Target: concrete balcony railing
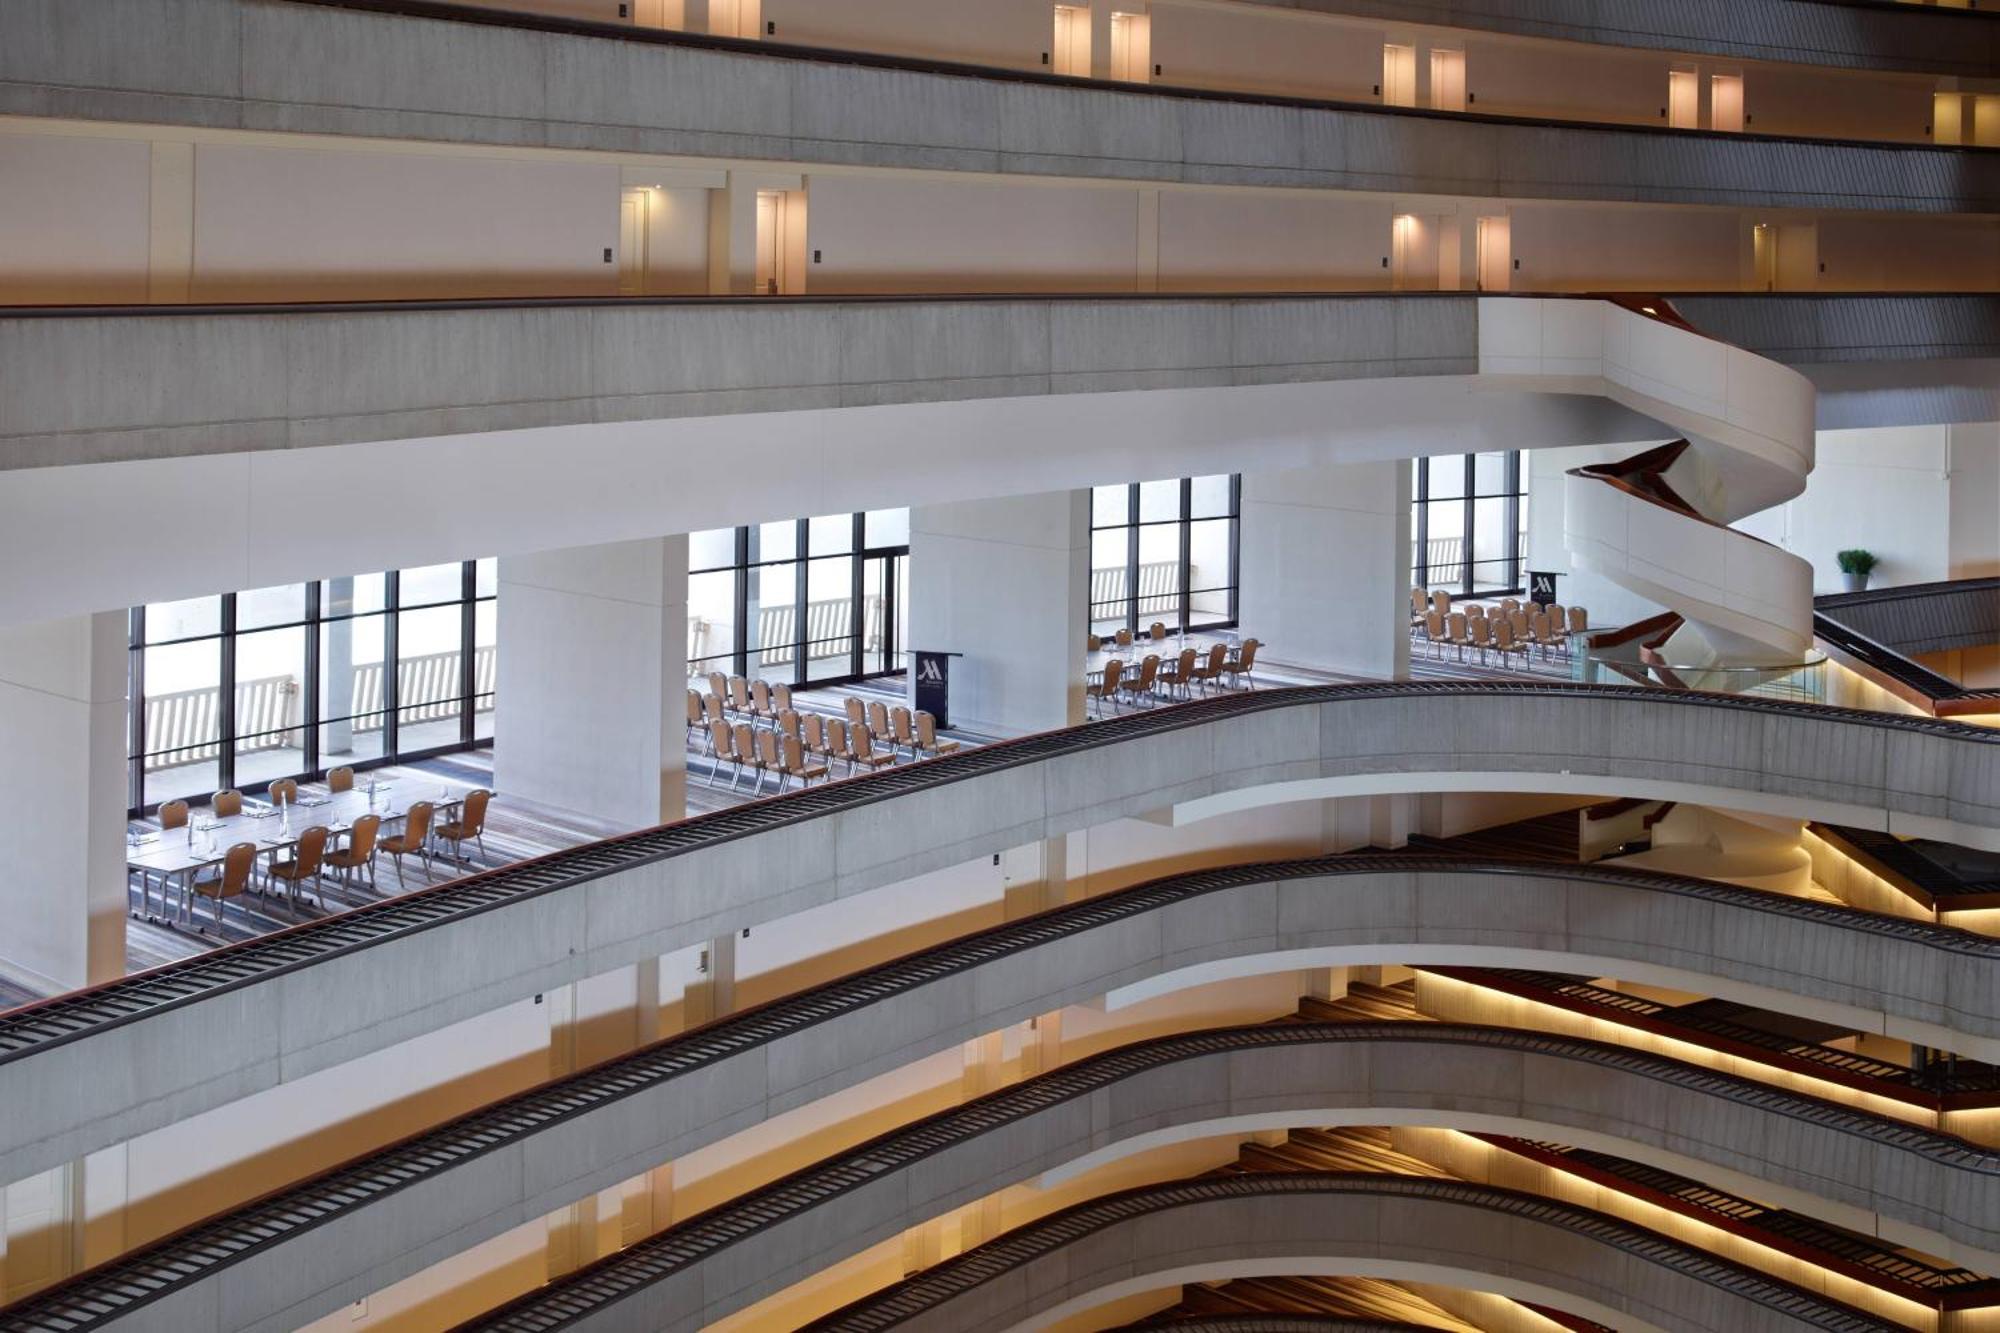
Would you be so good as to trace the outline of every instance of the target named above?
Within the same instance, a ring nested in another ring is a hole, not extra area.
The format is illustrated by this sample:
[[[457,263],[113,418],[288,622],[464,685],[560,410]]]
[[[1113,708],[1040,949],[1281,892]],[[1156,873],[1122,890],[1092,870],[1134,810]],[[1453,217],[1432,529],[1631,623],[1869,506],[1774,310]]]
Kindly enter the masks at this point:
[[[1590,1210],[1504,1189],[1419,1178],[1340,1173],[1294,1175],[1258,1174],[1146,1185],[1075,1206],[930,1269],[811,1325],[814,1333],[861,1333],[890,1323],[910,1333],[997,1333],[1004,1329],[1047,1326],[1039,1316],[1082,1314],[1126,1295],[1215,1278],[1399,1274],[1409,1280],[1504,1294],[1614,1328],[1636,1319],[1648,1327],[1723,1333],[1839,1328],[1888,1333],[1888,1326],[1835,1300],[1752,1274],[1688,1244]],[[1415,1329],[1417,1325],[1362,1323],[1311,1315],[1260,1314],[1179,1320],[1160,1327],[1187,1333],[1324,1333],[1331,1329]],[[577,1329],[615,1328],[634,1311],[611,1305],[612,1313],[578,1320]],[[661,1330],[693,1329],[668,1317]],[[1449,1237],[1449,1257],[1439,1254],[1442,1237]],[[659,1309],[649,1290],[642,1305]]]
[[[550,989],[904,879],[1122,817],[1180,807],[1189,814],[1387,790],[1520,790],[1681,800],[2000,848],[2000,735],[1978,727],[1836,709],[1637,688],[1463,684],[1342,686],[1256,692],[1008,742],[759,805],[749,838],[741,811],[702,817],[453,881],[0,1017],[0,1177],[17,1179],[183,1118]]]
[[[224,1305],[299,1321],[377,1289],[463,1246],[632,1173],[722,1139],[745,1122],[780,1114],[1011,1023],[1121,989],[1136,997],[1232,976],[1381,962],[1515,966],[1622,976],[1737,999],[1991,1059],[2000,1056],[2000,945],[1953,930],[1696,880],[1612,869],[1485,864],[1442,856],[1370,854],[1193,873],[1128,889],[958,941],[772,1003],[525,1095],[512,1110],[483,1111],[228,1215],[85,1280],[116,1283],[122,1271],[191,1262],[187,1284],[237,1289]],[[211,1250],[232,1254],[241,1272],[197,1258]],[[309,1265],[285,1259],[300,1244],[313,1248]],[[468,1132],[479,1136],[480,1154],[454,1147]],[[365,1186],[377,1176],[399,1182],[393,1193]],[[283,1219],[311,1217],[309,1231]]]
[[[1302,448],[1365,462],[1447,448],[1454,452],[1660,440],[1662,430],[1601,359],[1482,369],[1483,344],[1506,311],[1591,303],[1451,295],[603,300],[0,312],[0,471],[0,559],[61,572],[0,587],[0,624],[321,576],[329,569],[400,565],[637,538],[759,520],[771,513],[872,508],[884,494],[923,504],[1099,483],[1106,440],[1142,437],[1161,476],[1296,467]],[[1988,359],[2000,353],[2000,297],[1676,297],[1691,318],[1774,359],[1930,366],[1912,354]],[[1934,392],[1898,398],[1906,420],[1986,420],[1962,394],[1939,419]],[[303,495],[347,519],[303,532],[286,520]],[[479,485],[480,501],[435,524],[436,498]],[[798,439],[811,435],[825,466],[799,467]],[[144,374],[104,376],[103,365],[146,367]],[[701,466],[721,451],[736,470]]]
[[[558,1310],[564,1327],[691,1329],[714,1323],[856,1254],[1014,1184],[1073,1179],[1080,1168],[1171,1143],[1297,1127],[1397,1124],[1505,1133],[1558,1142],[1588,1141],[1621,1155],[1676,1171],[1691,1153],[1715,1177],[1758,1180],[1766,1195],[1798,1189],[1863,1205],[1889,1234],[1911,1243],[1930,1228],[1890,1219],[1955,1212],[2000,1220],[2000,1156],[1969,1151],[1955,1141],[1889,1143],[1829,1108],[1717,1080],[1697,1091],[1687,1066],[1578,1039],[1551,1040],[1508,1029],[1440,1024],[1357,1023],[1210,1029],[1115,1048],[884,1135],[658,1233],[477,1321],[477,1327],[508,1333],[544,1328]],[[1718,1323],[1704,1300],[1663,1318],[1642,1306],[1622,1311],[1673,1328],[1774,1328],[1788,1305],[1807,1327],[1882,1327],[1865,1317],[1849,1325],[1826,1316],[1859,1313],[1830,1299],[1808,1315],[1805,1293],[1709,1256],[1717,1286],[1735,1286],[1746,1304]],[[1219,1259],[1236,1243],[1268,1234],[1261,1221],[1228,1232],[1178,1230],[1184,1254]],[[1550,1228],[1552,1246],[1573,1260],[1592,1225],[1573,1213]],[[1588,1260],[1551,1288],[1573,1297],[1635,1288],[1599,1287]],[[1358,1240],[1381,1223],[1365,1211],[1329,1233]],[[1950,1257],[1991,1269],[1990,1253],[1959,1245]],[[996,1327],[963,1313],[935,1327]],[[1025,1291],[1017,1269],[1000,1286],[1011,1296]],[[1458,1249],[1433,1237],[1425,1259]],[[882,1314],[912,1288],[886,1294]],[[1471,1194],[1490,1187],[1450,1184]]]
[[[2000,199],[2000,153],[1581,124],[1126,85],[1092,85],[1045,75],[830,51],[803,55],[675,34],[438,5],[337,5],[238,0],[124,0],[116,5],[10,0],[10,41],[0,49],[0,111],[21,115],[283,130],[287,132],[944,169],[1550,199],[1593,199],[1954,213],[1989,211]]]

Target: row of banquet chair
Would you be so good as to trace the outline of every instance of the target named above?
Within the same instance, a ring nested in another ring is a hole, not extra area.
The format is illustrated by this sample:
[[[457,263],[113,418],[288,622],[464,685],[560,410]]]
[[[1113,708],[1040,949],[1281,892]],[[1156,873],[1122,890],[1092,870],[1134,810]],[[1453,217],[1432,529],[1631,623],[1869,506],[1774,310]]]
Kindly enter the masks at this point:
[[[912,760],[955,752],[960,742],[938,738],[933,714],[848,696],[843,719],[793,709],[790,688],[782,684],[757,690],[744,687],[743,677],[725,679],[726,695],[688,690],[687,725],[689,742],[701,738],[713,763],[708,784],[713,787],[724,763],[732,767],[732,791],[748,772],[760,794],[768,774],[782,792],[789,781],[802,787],[830,778],[833,762],[843,762],[848,774],[892,765],[906,755]],[[726,700],[739,696],[754,706],[738,709]],[[753,707],[768,700],[769,712]],[[755,725],[768,716],[770,728]]]
[[[1503,663],[1516,652],[1525,659],[1538,649],[1546,659],[1558,654],[1569,657],[1571,637],[1586,631],[1589,617],[1584,607],[1563,608],[1557,605],[1531,611],[1505,602],[1491,611],[1475,605],[1462,612],[1441,613],[1434,607],[1423,612],[1418,624],[1433,656],[1441,657],[1446,648],[1456,648],[1459,660],[1464,661],[1467,648],[1477,650],[1484,664],[1490,651],[1499,655]]]
[[[1183,648],[1175,659],[1163,662],[1159,654],[1149,654],[1135,667],[1129,667],[1122,659],[1112,658],[1105,663],[1101,678],[1086,685],[1087,703],[1100,718],[1106,702],[1116,711],[1122,701],[1149,706],[1166,698],[1191,698],[1194,688],[1254,688],[1253,670],[1260,640],[1247,637],[1233,654],[1226,643],[1214,643],[1205,654],[1193,647]]]

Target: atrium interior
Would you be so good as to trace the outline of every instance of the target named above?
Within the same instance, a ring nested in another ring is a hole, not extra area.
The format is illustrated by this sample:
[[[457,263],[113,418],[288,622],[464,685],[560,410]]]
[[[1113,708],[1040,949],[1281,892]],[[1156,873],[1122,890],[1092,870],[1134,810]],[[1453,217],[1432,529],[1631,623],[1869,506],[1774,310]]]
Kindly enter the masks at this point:
[[[832,1330],[1477,1331],[2000,1330],[2000,14],[1989,0],[1069,0],[0,0],[0,1056],[0,1333]]]

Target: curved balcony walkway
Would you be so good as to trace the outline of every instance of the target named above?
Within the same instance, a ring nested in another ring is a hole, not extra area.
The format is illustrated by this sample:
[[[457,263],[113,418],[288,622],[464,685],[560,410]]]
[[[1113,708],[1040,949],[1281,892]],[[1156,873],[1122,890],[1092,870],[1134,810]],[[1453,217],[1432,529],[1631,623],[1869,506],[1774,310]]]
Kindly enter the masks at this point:
[[[266,4],[243,0],[130,0],[115,6],[15,0],[19,38],[0,50],[0,113],[359,136],[916,168],[1515,197],[1961,212],[1989,210],[2000,197],[2000,154],[1937,147],[1619,126],[1077,80],[1036,73],[842,51],[806,50],[442,4],[358,2]]]
[[[1244,805],[1386,790],[1540,790],[1683,800],[2000,847],[2000,733],[1936,720],[1654,689],[1466,682],[1305,687],[1238,694],[1001,743],[584,846],[408,894],[187,961],[0,1015],[0,1179],[17,1179],[182,1118],[546,990],[800,911],[1072,830],[1197,802]],[[1951,1007],[1947,1025],[1980,1024],[1996,1011],[1985,994]]]
[[[1707,1162],[1882,1205],[1888,1213],[1960,1211],[1946,1226],[2000,1240],[2000,1158],[1945,1137],[1864,1124],[1870,1117],[1618,1048],[1497,1028],[1434,1024],[1358,1023],[1217,1029],[1132,1044],[1054,1071],[872,1140],[639,1242],[467,1325],[513,1333],[556,1328],[694,1328],[728,1315],[911,1227],[1107,1146],[1179,1126],[1203,1134],[1237,1134],[1279,1124],[1420,1124],[1459,1128],[1505,1119],[1535,1123],[1538,1139],[1614,1139],[1642,1160],[1690,1150]],[[1447,1182],[1436,1196],[1400,1177],[1367,1177],[1366,1193],[1473,1200],[1495,1212],[1554,1209],[1532,1244],[1506,1227],[1429,1219],[1405,1232],[1390,1223],[1440,1209],[1337,1210],[1317,1217],[1322,1239],[1366,1243],[1379,1258],[1423,1237],[1423,1256],[1509,1240],[1484,1257],[1511,1267],[1542,1256],[1572,1280],[1550,1286],[1568,1299],[1625,1289],[1643,1303],[1610,1309],[1670,1328],[1765,1328],[1776,1315],[1802,1316],[1806,1326],[1876,1328],[1879,1321],[1688,1248],[1680,1261],[1704,1264],[1703,1296],[1647,1308],[1660,1289],[1582,1256],[1578,1243],[1603,1236],[1597,1215],[1534,1197]],[[1256,1222],[1212,1229],[1169,1224],[1189,1262],[1274,1231],[1262,1210]],[[918,1313],[890,1295],[880,1310],[835,1321],[839,1327],[869,1329]],[[1006,1296],[1060,1289],[1061,1281],[1037,1283],[1010,1260]],[[985,1318],[962,1309],[942,1316],[938,1327],[985,1327]],[[1730,1290],[1756,1308],[1714,1313],[1713,1300]],[[1628,1245],[1649,1234],[1617,1223]],[[1665,1251],[1651,1251],[1652,1263],[1675,1267]]]
[[[1492,1187],[1386,1176],[1329,1173],[1206,1178],[1131,1189],[1071,1208],[1014,1231],[808,1327],[815,1333],[871,1333],[886,1328],[967,1333],[1038,1325],[1051,1311],[1085,1310],[1121,1295],[1215,1275],[1244,1276],[1286,1274],[1396,1276],[1495,1291],[1617,1326],[1738,1333],[1748,1330],[1834,1329],[1852,1333],[1885,1333],[1899,1326],[1714,1258],[1692,1247],[1594,1211]],[[1313,1316],[1223,1316],[1131,1325],[1133,1330],[1188,1330],[1192,1333],[1300,1333],[1351,1325]],[[581,1320],[532,1324],[537,1329],[596,1326]],[[1450,1237],[1450,1256],[1439,1255],[1439,1237]]]
[[[1123,890],[966,937],[739,1014],[501,1103],[220,1217],[50,1292],[47,1309],[144,1298],[159,1303],[168,1322],[222,1309],[213,1327],[281,1327],[339,1307],[484,1238],[760,1121],[1010,1023],[1185,968],[1264,970],[1374,961],[1536,961],[1543,966],[1638,976],[1785,1003],[1793,990],[1872,1024],[1919,1035],[1959,1025],[2000,1037],[2000,943],[1955,930],[1718,884],[1644,872],[1416,854],[1372,853],[1196,872]],[[1861,1119],[1894,1138],[1928,1131],[1866,1115]],[[1822,1104],[1735,1079],[1789,1105]],[[1727,1161],[1757,1175],[1756,1164],[1730,1148]]]

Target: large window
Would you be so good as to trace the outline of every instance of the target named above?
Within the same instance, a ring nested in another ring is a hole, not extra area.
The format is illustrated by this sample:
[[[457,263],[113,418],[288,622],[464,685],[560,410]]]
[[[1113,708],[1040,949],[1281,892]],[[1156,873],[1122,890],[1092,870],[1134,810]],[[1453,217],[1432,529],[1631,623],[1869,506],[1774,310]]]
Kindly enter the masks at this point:
[[[497,617],[494,562],[489,559],[330,579],[134,608],[130,613],[128,801],[135,812],[181,796],[203,796],[223,788],[256,788],[283,776],[315,777],[331,767],[385,763],[469,746],[492,735]]]
[[[691,676],[718,671],[798,685],[828,684],[899,670],[907,601],[908,514],[905,508],[829,515],[693,533],[689,540],[688,662]]]
[[[1175,631],[1233,626],[1237,619],[1237,576],[1239,549],[1240,479],[1232,474],[1095,487],[1092,493],[1090,615],[1092,632],[1107,636],[1123,626],[1138,631],[1159,620]]]
[[[1469,596],[1519,592],[1526,582],[1522,561],[1528,512],[1519,452],[1490,452],[1413,460],[1412,585]]]

